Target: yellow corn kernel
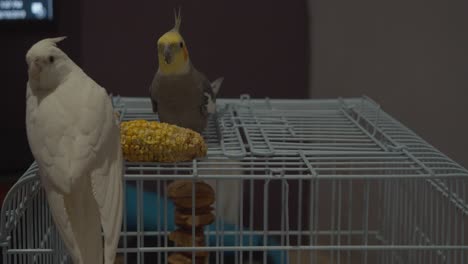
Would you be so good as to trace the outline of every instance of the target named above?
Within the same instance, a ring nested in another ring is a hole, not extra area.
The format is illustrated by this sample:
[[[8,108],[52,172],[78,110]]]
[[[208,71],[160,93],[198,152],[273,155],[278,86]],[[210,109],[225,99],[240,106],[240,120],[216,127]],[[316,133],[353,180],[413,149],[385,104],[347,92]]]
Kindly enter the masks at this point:
[[[170,162],[189,161],[193,159],[206,156],[207,151],[207,147],[204,140],[200,134],[192,130],[164,123],[143,120],[121,121],[121,143],[124,157],[127,161],[136,162],[149,162],[153,161],[160,162]]]

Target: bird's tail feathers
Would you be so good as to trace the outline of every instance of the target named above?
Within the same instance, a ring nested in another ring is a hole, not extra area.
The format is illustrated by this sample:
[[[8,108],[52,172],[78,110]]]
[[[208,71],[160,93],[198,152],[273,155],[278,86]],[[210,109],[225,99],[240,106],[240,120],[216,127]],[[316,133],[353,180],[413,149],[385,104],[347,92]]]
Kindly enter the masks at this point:
[[[219,91],[224,79],[224,77],[221,77],[217,79],[211,83],[212,88],[215,95],[216,96],[218,95]]]
[[[66,209],[75,240],[79,249],[81,260],[79,264],[98,263],[103,263],[103,242],[101,232],[101,227],[98,206],[94,199],[92,192],[91,183],[89,177],[81,177],[78,188],[85,191],[83,193],[71,195],[65,195],[64,200]]]
[[[242,184],[242,180],[234,179],[235,180],[227,179],[207,179],[206,182],[208,184],[214,189],[216,197],[216,203],[212,206],[216,209],[214,213],[218,219],[221,218],[226,223],[232,224],[237,226],[239,224],[240,206],[241,201],[243,201],[243,197],[241,197],[240,186]],[[214,175],[241,175],[245,172],[243,172],[240,160],[232,159],[215,159],[210,161],[214,163],[211,165],[200,165],[200,168],[211,169],[207,174]]]

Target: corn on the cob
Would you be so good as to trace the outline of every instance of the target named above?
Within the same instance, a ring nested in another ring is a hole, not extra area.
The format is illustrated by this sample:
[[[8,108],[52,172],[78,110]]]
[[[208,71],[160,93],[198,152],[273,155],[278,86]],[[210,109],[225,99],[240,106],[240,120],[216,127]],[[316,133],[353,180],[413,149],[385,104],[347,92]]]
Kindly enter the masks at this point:
[[[173,162],[186,161],[205,156],[207,151],[207,147],[203,138],[200,134],[192,130],[160,122],[141,120],[133,120],[131,121],[125,121],[121,123],[121,142],[124,158],[129,161],[136,162],[154,161],[161,162]]]

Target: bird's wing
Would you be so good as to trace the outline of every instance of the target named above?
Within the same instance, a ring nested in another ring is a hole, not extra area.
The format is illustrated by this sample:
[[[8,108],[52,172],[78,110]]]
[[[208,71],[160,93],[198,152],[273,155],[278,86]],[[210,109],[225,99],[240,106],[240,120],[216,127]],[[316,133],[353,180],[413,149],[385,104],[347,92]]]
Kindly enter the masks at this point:
[[[28,136],[32,151],[42,172],[47,176],[52,186],[56,188],[59,193],[69,193],[74,183],[81,177],[89,174],[96,160],[97,154],[107,136],[103,123],[110,117],[105,117],[106,105],[103,101],[111,103],[103,89],[93,89],[94,81],[88,78],[72,76],[53,92],[39,102],[33,118],[29,118],[28,127]],[[36,97],[30,99],[38,101]]]
[[[91,175],[93,189],[100,213],[101,219],[101,223],[104,233],[105,246],[104,251],[105,264],[113,264],[120,235],[122,219],[123,195],[122,185],[123,177],[123,164],[122,151],[120,141],[120,130],[119,125],[113,114],[113,110],[111,102],[107,96],[104,89],[100,87],[96,87],[100,91],[99,95],[101,104],[104,106],[100,114],[104,117],[101,121],[102,133],[106,137],[102,137],[99,141],[97,153],[99,153],[98,162]]]
[[[28,83],[27,92],[26,127],[29,145],[35,159],[38,164],[40,171],[42,177],[53,177],[48,180],[49,186],[61,194],[70,192],[71,184],[71,179],[69,174],[69,163],[64,155],[69,153],[61,146],[69,139],[66,134],[70,119],[66,117],[66,113],[63,112],[62,105],[56,101],[56,98],[52,95],[40,100],[32,92]]]
[[[219,77],[219,78],[212,82],[211,84],[214,95],[217,96],[219,93],[220,88],[224,80],[224,77]]]
[[[47,181],[42,178],[42,184],[47,194],[47,198],[51,214],[54,221],[56,227],[59,232],[62,239],[74,263],[78,263],[81,258],[80,250],[76,239],[68,213],[66,207],[64,200],[64,196],[56,191],[56,189],[49,185]]]
[[[215,112],[216,110],[216,96],[213,90],[213,88],[211,84],[206,77],[202,74],[198,72],[197,72],[193,74],[198,74],[198,76],[196,76],[196,80],[197,80],[200,86],[200,88],[199,88],[202,92],[201,97],[202,95],[201,102],[200,111],[203,116],[206,116]]]
[[[153,112],[156,113],[158,112],[157,94],[158,86],[157,72],[154,76],[151,84],[149,90],[152,106]]]
[[[100,215],[97,204],[94,197],[89,177],[80,177],[75,190],[69,194],[61,194],[57,193],[55,188],[49,188],[46,178],[42,181],[46,191],[50,210],[57,228],[66,246],[69,251],[74,263],[102,263],[103,258],[102,237],[101,232]]]

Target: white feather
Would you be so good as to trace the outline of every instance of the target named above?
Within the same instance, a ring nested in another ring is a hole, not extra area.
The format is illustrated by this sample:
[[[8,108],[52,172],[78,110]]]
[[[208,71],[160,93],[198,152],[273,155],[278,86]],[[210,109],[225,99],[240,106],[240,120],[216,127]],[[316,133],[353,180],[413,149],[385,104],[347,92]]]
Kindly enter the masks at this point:
[[[37,43],[28,51],[27,58],[29,66],[29,79],[27,89],[27,102],[26,117],[27,135],[31,150],[38,164],[42,183],[45,189],[54,221],[74,263],[103,263],[103,250],[105,264],[113,264],[120,233],[122,216],[122,179],[123,167],[119,128],[116,122],[112,105],[106,91],[92,80],[59,49],[55,45],[61,39],[47,39]],[[104,249],[102,243],[101,226],[104,232]],[[52,55],[56,59],[49,59]]]
[[[204,93],[204,95],[208,98],[207,109],[208,113],[213,114],[216,112],[216,104],[215,102],[209,93]],[[211,83],[212,90],[214,95],[214,97],[216,97],[220,89],[222,83],[224,79],[222,76]]]
[[[216,202],[214,206],[216,217],[223,220],[226,223],[237,225],[239,224],[240,204],[243,200],[240,193],[240,186],[243,180],[221,179],[215,180],[209,179],[205,181],[215,190]],[[240,161],[241,160],[227,159],[217,160],[210,160],[214,165],[200,165],[200,169],[208,169],[205,174],[212,175],[242,175],[243,173]]]
[[[207,109],[208,113],[212,114],[216,112],[216,105],[209,93],[204,93],[204,94],[208,99],[207,105]]]

